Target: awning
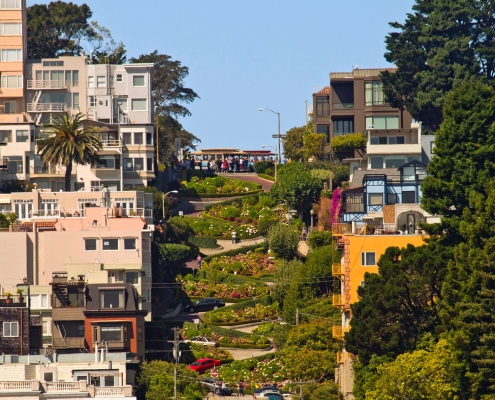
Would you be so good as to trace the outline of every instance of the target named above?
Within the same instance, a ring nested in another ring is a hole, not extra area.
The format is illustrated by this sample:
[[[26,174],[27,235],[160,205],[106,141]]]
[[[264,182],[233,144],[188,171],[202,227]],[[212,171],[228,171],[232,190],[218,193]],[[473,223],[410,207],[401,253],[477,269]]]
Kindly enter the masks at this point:
[[[0,204],[11,204],[11,199],[9,198],[0,198]]]

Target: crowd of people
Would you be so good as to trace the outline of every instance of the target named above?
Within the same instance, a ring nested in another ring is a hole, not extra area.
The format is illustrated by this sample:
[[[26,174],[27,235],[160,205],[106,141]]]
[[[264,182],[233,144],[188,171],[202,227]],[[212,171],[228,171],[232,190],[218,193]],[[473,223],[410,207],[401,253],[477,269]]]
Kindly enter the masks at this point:
[[[218,159],[216,160],[204,161],[199,157],[190,156],[192,157],[176,162],[176,166],[179,170],[186,169],[186,170],[198,168],[201,169],[206,168],[208,172],[221,173],[249,172],[248,173],[254,172],[254,163],[265,160],[255,157],[230,156],[225,158],[224,160]],[[270,156],[270,159],[265,161],[271,161],[277,164],[277,160]]]

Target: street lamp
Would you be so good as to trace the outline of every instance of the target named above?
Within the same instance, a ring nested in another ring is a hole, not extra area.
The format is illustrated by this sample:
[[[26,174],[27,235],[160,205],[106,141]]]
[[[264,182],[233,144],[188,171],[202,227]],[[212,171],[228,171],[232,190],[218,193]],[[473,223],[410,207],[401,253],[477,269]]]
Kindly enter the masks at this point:
[[[178,191],[177,190],[173,190],[163,194],[162,199],[162,218],[165,219],[165,215],[164,200],[167,195],[171,193],[178,193]]]
[[[266,108],[260,108],[259,111],[265,111],[263,110],[269,111],[273,113],[277,114],[278,118],[278,136],[277,134],[278,142],[278,162],[281,163],[281,143],[280,124],[280,113]]]
[[[313,229],[313,220],[314,210],[312,209],[310,210],[311,220],[311,232]]]
[[[262,148],[269,147],[275,150],[275,153],[278,159],[277,151],[276,147],[267,145],[262,145]],[[277,182],[277,164],[278,164],[276,161],[275,166],[275,182]]]

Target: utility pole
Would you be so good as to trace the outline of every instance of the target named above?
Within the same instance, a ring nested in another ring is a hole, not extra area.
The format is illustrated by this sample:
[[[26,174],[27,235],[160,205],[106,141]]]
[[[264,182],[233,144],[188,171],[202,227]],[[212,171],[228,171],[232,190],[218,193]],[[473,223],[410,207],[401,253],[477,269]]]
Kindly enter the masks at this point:
[[[299,311],[297,307],[296,312],[296,326],[300,325],[299,324]]]
[[[174,367],[174,399],[177,399],[177,367],[179,359],[179,348],[178,333],[178,329],[176,326],[174,329],[173,327],[174,337],[174,353],[176,361],[176,365]]]
[[[303,387],[301,382],[300,387],[300,400],[303,400]]]
[[[160,164],[159,163],[159,126],[158,122],[159,122],[158,114],[155,114],[155,131],[156,129],[155,137],[156,161],[156,165]]]

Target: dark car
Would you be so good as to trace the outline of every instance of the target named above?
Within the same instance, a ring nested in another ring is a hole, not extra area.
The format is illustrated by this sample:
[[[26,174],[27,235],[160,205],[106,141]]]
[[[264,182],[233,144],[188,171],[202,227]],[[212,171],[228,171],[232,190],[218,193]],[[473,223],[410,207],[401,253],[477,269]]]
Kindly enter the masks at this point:
[[[184,306],[184,310],[190,313],[203,311],[207,311],[219,308],[220,307],[224,307],[226,303],[222,300],[217,299],[213,298],[204,298],[195,303],[188,305]]]

